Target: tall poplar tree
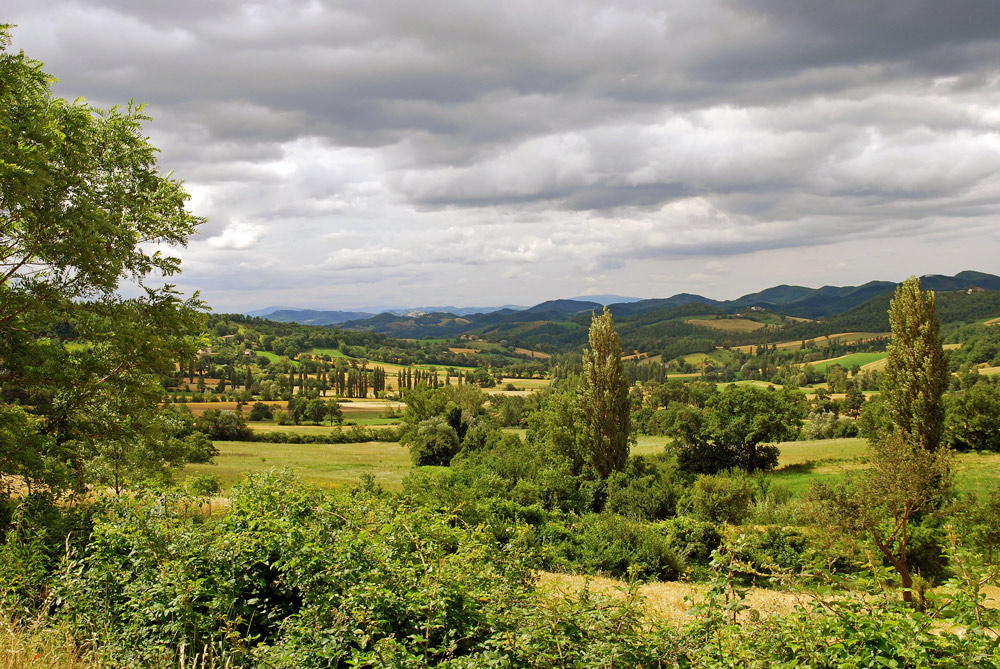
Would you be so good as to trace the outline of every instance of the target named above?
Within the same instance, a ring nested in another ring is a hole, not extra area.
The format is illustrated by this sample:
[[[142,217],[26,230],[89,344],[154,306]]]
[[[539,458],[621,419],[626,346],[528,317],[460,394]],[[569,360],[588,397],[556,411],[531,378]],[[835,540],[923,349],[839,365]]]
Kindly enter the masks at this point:
[[[882,394],[886,409],[886,422],[872,440],[870,469],[846,485],[834,488],[818,485],[817,494],[831,514],[832,525],[859,536],[867,536],[901,577],[902,599],[912,603],[913,568],[910,562],[911,521],[921,512],[940,503],[951,488],[951,450],[940,446],[944,415],[942,397],[947,385],[947,369],[939,334],[939,325],[933,292],[923,292],[918,278],[910,277],[897,290],[889,308],[893,338],[889,347],[882,385]]]
[[[942,440],[945,410],[942,397],[948,386],[948,370],[939,333],[939,323],[933,291],[922,292],[919,278],[911,276],[897,289],[889,310],[892,338],[887,350],[887,360],[881,383],[881,394],[886,407],[887,418],[892,422],[889,428],[915,447],[934,451]]]
[[[614,318],[606,306],[602,315],[594,315],[589,333],[589,347],[583,354],[583,373],[579,390],[578,405],[584,427],[583,438],[584,452],[588,453],[590,463],[603,479],[611,473],[624,469],[629,453],[630,442],[634,441],[630,420],[629,386],[622,362],[622,353],[619,336],[614,328]]]

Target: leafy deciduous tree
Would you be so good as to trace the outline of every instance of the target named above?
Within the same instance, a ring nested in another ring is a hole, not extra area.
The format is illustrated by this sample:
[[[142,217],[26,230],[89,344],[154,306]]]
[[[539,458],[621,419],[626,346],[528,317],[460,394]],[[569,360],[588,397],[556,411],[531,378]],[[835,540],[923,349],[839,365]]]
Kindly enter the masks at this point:
[[[197,348],[193,336],[203,322],[197,297],[185,301],[168,285],[156,289],[143,286],[152,275],[170,276],[179,270],[179,259],[164,252],[165,247],[183,244],[201,220],[185,211],[186,194],[178,180],[159,174],[154,150],[141,130],[148,118],[140,104],[100,111],[81,101],[69,103],[50,94],[51,78],[34,59],[9,52],[9,25],[0,27],[0,296],[0,424],[9,424],[21,434],[20,443],[31,446],[31,458],[2,459],[0,473],[17,475],[30,485],[34,480],[54,491],[84,485],[91,473],[105,469],[88,463],[126,460],[113,454],[129,443],[149,446],[142,463],[163,462],[169,436],[154,405],[161,393],[160,376],[173,371],[177,360],[191,360]],[[125,280],[139,286],[139,297],[123,298],[117,291]]]
[[[730,387],[710,400],[700,413],[689,407],[677,416],[674,432],[681,440],[682,447],[678,454],[678,466],[687,471],[704,474],[712,474],[735,468],[751,472],[772,470],[776,466],[779,453],[775,443],[795,438],[798,434],[804,413],[804,399],[800,392],[792,390],[775,391],[747,385]]]

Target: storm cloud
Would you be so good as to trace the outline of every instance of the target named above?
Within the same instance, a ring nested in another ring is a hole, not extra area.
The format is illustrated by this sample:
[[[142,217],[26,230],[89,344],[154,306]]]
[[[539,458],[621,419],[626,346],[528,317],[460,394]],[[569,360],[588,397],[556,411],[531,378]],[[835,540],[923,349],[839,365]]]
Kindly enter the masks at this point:
[[[193,211],[209,220],[185,250],[181,288],[197,290],[218,310],[251,309],[274,303],[332,308],[443,303],[531,303],[588,292],[663,297],[683,290],[726,299],[778,283],[843,284],[970,269],[996,272],[1000,248],[1000,13],[995,2],[711,2],[306,2],[170,2],[12,0],[0,20],[16,24],[13,46],[46,63],[62,97],[83,96],[98,107],[144,100],[155,121],[147,127],[164,167],[185,180]]]

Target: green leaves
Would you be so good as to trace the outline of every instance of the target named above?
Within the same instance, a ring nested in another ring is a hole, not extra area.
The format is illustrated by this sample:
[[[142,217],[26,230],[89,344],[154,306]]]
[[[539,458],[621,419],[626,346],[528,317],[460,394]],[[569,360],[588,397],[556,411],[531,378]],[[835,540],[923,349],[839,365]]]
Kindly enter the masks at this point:
[[[159,174],[155,153],[142,129],[150,119],[139,104],[95,110],[82,99],[72,103],[51,96],[52,77],[43,72],[41,64],[21,54],[8,53],[9,27],[0,25],[0,222],[0,408],[5,418],[17,422],[9,407],[19,404],[37,418],[31,426],[38,439],[23,437],[26,450],[39,456],[33,461],[0,458],[0,473],[42,479],[55,491],[92,482],[120,484],[162,470],[167,436],[156,415],[155,404],[160,398],[159,377],[194,353],[194,335],[201,327],[203,305],[196,297],[185,300],[168,285],[154,290],[143,285],[147,279],[177,273],[180,260],[165,252],[167,246],[183,245],[201,220],[184,210],[187,197],[179,180]],[[141,296],[128,299],[117,294],[123,280],[139,285]],[[52,472],[72,470],[73,476],[53,476]]]
[[[631,426],[631,407],[628,394],[630,385],[625,375],[621,360],[622,354],[619,336],[614,328],[614,318],[606,306],[603,315],[593,315],[589,335],[590,347],[583,353],[583,372],[579,388],[578,406],[582,419],[583,427],[584,451],[589,461],[601,478],[606,478],[612,471],[621,471],[625,466],[629,453],[629,446],[634,440],[634,433]]]

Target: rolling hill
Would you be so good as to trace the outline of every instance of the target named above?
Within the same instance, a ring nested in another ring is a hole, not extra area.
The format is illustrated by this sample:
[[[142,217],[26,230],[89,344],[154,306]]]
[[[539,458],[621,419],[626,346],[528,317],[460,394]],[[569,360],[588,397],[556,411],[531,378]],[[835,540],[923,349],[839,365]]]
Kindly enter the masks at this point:
[[[888,306],[896,284],[884,281],[873,281],[857,286],[825,286],[815,289],[799,286],[781,285],[724,302],[689,293],[660,298],[609,304],[626,349],[673,355],[710,350],[718,346],[733,346],[818,337],[839,332],[888,332]],[[268,318],[332,325],[351,330],[367,330],[402,338],[450,338],[466,336],[553,353],[576,349],[586,343],[591,314],[604,308],[599,300],[561,299],[543,302],[525,309],[505,308],[486,312],[458,314],[445,310],[428,313],[382,313],[374,316],[354,313],[358,317],[335,321],[329,314],[345,315],[351,312],[279,311]],[[954,276],[928,275],[922,278],[925,287],[937,291],[941,322],[962,322],[1000,316],[1000,276],[966,270]],[[741,319],[738,327],[713,319]]]

